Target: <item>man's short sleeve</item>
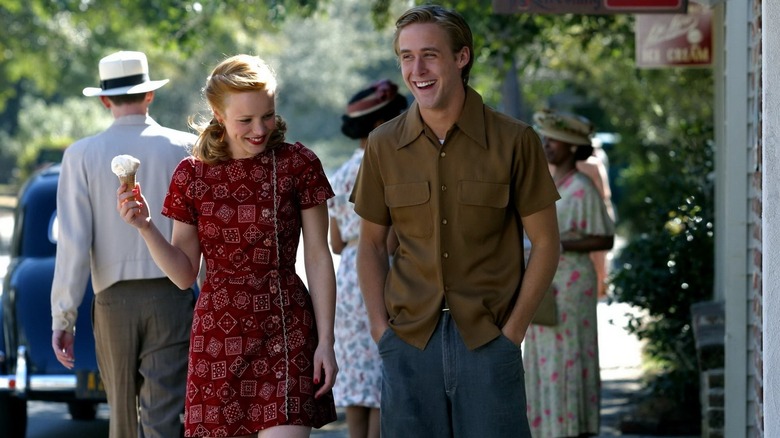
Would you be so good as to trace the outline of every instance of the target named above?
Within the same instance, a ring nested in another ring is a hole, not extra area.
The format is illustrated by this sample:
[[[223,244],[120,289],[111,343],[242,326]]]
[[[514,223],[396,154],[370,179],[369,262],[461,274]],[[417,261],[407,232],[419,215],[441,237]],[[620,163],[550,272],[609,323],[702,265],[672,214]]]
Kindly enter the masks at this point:
[[[370,135],[369,140],[364,157],[359,170],[353,190],[350,196],[350,201],[355,204],[355,212],[364,219],[377,224],[388,226],[391,224],[391,220],[388,208],[385,201],[384,192],[384,183],[379,165],[380,161],[378,157],[378,147],[377,143],[373,142]]]
[[[520,135],[519,155],[521,159],[515,163],[518,176],[515,181],[515,192],[516,196],[515,203],[522,218],[542,210],[557,201],[560,197],[549,170],[548,164],[540,138],[533,128],[528,127]]]

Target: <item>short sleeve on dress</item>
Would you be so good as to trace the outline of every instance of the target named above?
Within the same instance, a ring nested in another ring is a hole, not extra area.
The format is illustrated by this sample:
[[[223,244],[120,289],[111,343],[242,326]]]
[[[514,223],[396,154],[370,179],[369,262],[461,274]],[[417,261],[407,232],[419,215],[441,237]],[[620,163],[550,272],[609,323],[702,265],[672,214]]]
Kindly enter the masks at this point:
[[[330,181],[335,194],[335,196],[328,200],[329,215],[332,217],[336,217],[342,209],[343,210],[348,203],[348,198],[349,194],[347,190],[348,183],[347,178],[347,171],[350,170],[346,167],[350,162],[346,162],[334,173]]]
[[[299,195],[299,204],[301,209],[307,209],[327,202],[327,200],[333,197],[334,193],[325,173],[321,162],[314,152],[297,142],[293,150],[297,149],[297,154],[298,158],[292,160],[294,167],[291,172],[296,176],[295,180],[296,190]]]
[[[578,235],[608,236],[614,234],[614,225],[607,212],[606,207],[595,186],[587,175],[577,172],[560,189],[563,196],[557,208],[560,235],[571,233]]]
[[[195,178],[195,169],[200,163],[196,162],[193,157],[187,157],[179,163],[172,176],[168,191],[163,203],[162,215],[181,222],[189,224],[197,224],[197,212],[192,201],[191,191],[196,187],[191,187]]]

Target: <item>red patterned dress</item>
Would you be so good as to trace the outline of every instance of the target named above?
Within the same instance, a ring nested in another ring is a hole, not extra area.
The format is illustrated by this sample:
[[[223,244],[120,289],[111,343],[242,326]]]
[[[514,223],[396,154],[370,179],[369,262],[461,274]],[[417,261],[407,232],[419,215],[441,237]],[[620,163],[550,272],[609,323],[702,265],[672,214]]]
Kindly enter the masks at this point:
[[[249,435],[278,424],[320,427],[337,419],[332,394],[315,399],[316,386],[313,382],[313,358],[318,339],[312,302],[308,290],[295,272],[296,255],[301,231],[301,210],[325,203],[333,194],[318,157],[304,145],[286,143],[251,158],[231,160],[209,166],[193,158],[184,159],[174,172],[162,212],[166,217],[197,226],[200,244],[206,263],[206,278],[196,305],[191,333],[185,413],[185,435],[189,437]]]

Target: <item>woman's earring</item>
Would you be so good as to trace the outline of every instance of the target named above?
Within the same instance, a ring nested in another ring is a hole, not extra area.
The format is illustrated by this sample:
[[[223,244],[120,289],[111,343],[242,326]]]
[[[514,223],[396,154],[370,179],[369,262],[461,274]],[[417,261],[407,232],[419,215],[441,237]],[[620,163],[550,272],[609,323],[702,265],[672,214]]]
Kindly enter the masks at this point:
[[[224,142],[225,132],[226,131],[224,125],[220,124],[219,125],[221,132],[219,140],[220,142]]]

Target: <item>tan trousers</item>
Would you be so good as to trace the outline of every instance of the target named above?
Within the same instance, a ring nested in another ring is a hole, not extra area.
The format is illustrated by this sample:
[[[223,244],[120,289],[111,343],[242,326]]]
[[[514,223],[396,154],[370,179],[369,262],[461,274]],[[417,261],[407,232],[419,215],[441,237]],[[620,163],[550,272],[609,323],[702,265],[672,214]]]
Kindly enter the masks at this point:
[[[180,416],[184,409],[189,340],[194,304],[192,290],[182,291],[166,278],[162,279],[122,281],[95,295],[92,307],[92,317],[98,364],[107,395],[110,411],[109,438],[174,438],[182,435]]]

